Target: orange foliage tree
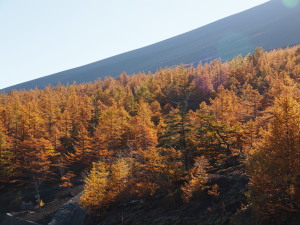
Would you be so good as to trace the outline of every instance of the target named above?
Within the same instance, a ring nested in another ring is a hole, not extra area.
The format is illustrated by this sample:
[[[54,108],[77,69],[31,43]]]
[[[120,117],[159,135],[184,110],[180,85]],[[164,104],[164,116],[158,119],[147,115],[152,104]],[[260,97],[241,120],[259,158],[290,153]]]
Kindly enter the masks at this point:
[[[248,172],[250,177],[251,191],[251,199],[255,208],[259,213],[271,216],[300,212],[300,137],[300,105],[289,92],[284,92],[276,99],[273,111],[273,118],[267,130],[262,131],[262,138],[256,145],[254,152],[249,161]]]

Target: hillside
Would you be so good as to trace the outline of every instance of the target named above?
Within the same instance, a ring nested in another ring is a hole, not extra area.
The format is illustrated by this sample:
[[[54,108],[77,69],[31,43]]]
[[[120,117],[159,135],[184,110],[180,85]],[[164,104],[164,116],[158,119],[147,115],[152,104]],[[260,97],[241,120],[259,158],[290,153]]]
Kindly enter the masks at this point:
[[[286,225],[299,224],[300,206],[300,56],[300,45],[289,48],[266,51],[258,47],[253,53],[244,57],[238,56],[227,62],[215,60],[207,64],[187,67],[179,66],[162,69],[153,74],[120,75],[117,79],[108,78],[85,84],[49,87],[43,90],[15,91],[0,94],[0,211],[25,219],[45,224],[67,211],[76,212],[79,206],[90,212],[88,224],[120,224],[120,214],[124,213],[125,224],[170,224],[209,225],[264,224]],[[4,220],[13,218],[0,216]],[[75,202],[70,205],[71,197]],[[245,219],[247,215],[254,219]]]
[[[274,0],[264,4],[218,21],[191,31],[146,47],[128,52],[99,61],[83,66],[54,74],[9,87],[3,90],[8,91],[14,89],[26,89],[43,88],[50,84],[55,86],[59,82],[62,84],[73,83],[75,80],[77,83],[90,82],[108,76],[116,77],[123,72],[130,74],[149,71],[154,72],[158,69],[168,66],[183,64],[196,64],[199,62],[209,62],[216,58],[220,58],[225,61],[230,59],[234,56],[240,54],[246,55],[248,53],[253,51],[255,47],[260,46],[267,50],[294,45],[300,43],[300,31],[299,27],[300,17],[300,5],[295,8],[288,8],[284,6],[280,0]]]

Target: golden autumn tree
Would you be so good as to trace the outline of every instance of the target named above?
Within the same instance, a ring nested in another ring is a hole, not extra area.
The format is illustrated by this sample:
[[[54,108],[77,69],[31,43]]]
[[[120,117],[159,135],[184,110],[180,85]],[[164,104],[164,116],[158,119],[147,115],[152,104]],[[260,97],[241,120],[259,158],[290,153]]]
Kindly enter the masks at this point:
[[[211,104],[211,108],[216,118],[217,119],[223,123],[226,123],[231,126],[237,123],[241,118],[240,111],[242,110],[242,106],[239,99],[234,92],[235,91],[225,89],[223,86],[219,86],[216,98],[210,100]]]
[[[200,109],[194,112],[190,112],[191,119],[195,125],[195,129],[192,130],[193,142],[197,149],[195,154],[201,155],[205,155],[212,165],[218,167],[222,167],[227,159],[233,155],[240,153],[241,147],[241,134],[242,130],[238,123],[234,126],[230,126],[224,121],[218,120],[213,109],[204,102],[200,104]],[[235,121],[230,119],[233,123]]]
[[[204,190],[207,186],[208,178],[207,169],[209,165],[207,160],[206,160],[204,156],[200,157],[197,157],[195,160],[194,167],[191,169],[188,180],[181,188],[183,192],[182,197],[185,202],[187,202],[196,194]]]
[[[152,119],[152,112],[149,105],[148,104],[144,102],[140,102],[138,106],[138,110],[137,114],[138,115],[131,119],[133,124],[137,124],[137,126],[133,126],[134,139],[134,143],[136,148],[140,148],[144,150],[148,148],[149,147],[153,147],[157,145],[157,132],[154,124],[151,119]]]
[[[57,166],[55,163],[58,154],[54,150],[52,144],[47,140],[43,138],[35,138],[30,136],[25,140],[23,141],[20,147],[19,151],[21,156],[19,160],[19,170],[23,170],[22,172],[24,177],[31,179],[34,185],[37,195],[37,199],[39,203],[40,200],[39,190],[44,181],[51,178],[53,174],[52,172],[52,168]]]
[[[136,110],[137,104],[135,100],[134,96],[130,87],[127,85],[125,88],[125,94],[126,92],[124,99],[124,104],[123,102],[124,108],[130,115],[132,115],[136,114]]]
[[[179,180],[182,174],[182,154],[180,151],[173,148],[166,148],[168,149],[151,147],[145,150],[139,149],[133,153],[135,159],[132,170],[133,176],[133,188],[136,194],[141,195],[151,195],[155,193],[158,189],[163,189],[169,191],[172,187],[173,183]]]
[[[86,207],[90,210],[94,210],[99,209],[99,208],[107,203],[107,193],[109,180],[108,175],[109,177],[108,165],[104,162],[100,161],[98,162],[94,162],[91,170],[88,176],[86,177],[85,182],[84,189],[84,193],[81,195],[80,200],[81,205],[85,206]]]
[[[96,151],[98,151],[99,156],[104,155],[106,151],[113,152],[117,150],[121,150],[127,148],[127,143],[129,132],[129,128],[130,126],[129,121],[130,117],[128,113],[124,109],[123,107],[118,107],[114,101],[113,101],[112,105],[103,111],[100,116],[99,124],[96,129],[95,134],[95,143],[94,147]]]
[[[244,121],[249,121],[250,119],[255,120],[257,118],[260,105],[261,105],[260,100],[261,102],[262,97],[257,90],[253,89],[251,85],[247,85],[242,91],[241,103],[242,105],[241,109],[242,113],[241,112]]]
[[[67,154],[67,158],[71,167],[72,171],[79,172],[88,167],[91,166],[92,162],[97,160],[96,156],[97,152],[93,149],[92,143],[93,145],[93,140],[90,136],[88,131],[87,130],[83,125],[84,124],[80,124],[78,127],[76,138],[74,142],[74,153],[69,153]]]
[[[12,174],[14,169],[14,165],[12,163],[12,159],[13,155],[11,151],[11,147],[9,141],[8,142],[8,137],[5,132],[4,128],[0,120],[0,181],[4,180],[8,181],[7,180]]]
[[[132,158],[126,157],[119,157],[112,163],[111,168],[111,177],[109,185],[110,189],[109,193],[110,197],[115,199],[116,198],[120,196],[118,195],[122,194],[128,186],[130,183],[130,178],[132,162]],[[126,193],[123,193],[123,197],[124,196],[126,196]]]
[[[153,125],[158,126],[162,119],[162,115],[160,103],[157,101],[155,101],[150,104],[150,108],[152,112],[151,121],[155,124]]]
[[[95,164],[87,180],[90,190],[86,189],[86,206],[93,208],[104,206],[131,194],[144,195],[177,191],[184,174],[190,173],[183,188],[186,200],[205,187],[206,172],[193,165],[202,155],[209,161],[211,174],[225,168],[234,170],[243,167],[244,159],[250,157],[248,171],[253,186],[251,194],[254,206],[260,211],[269,214],[280,212],[298,213],[299,185],[298,163],[299,157],[299,150],[297,113],[299,109],[300,95],[299,83],[300,79],[300,46],[267,52],[259,49],[245,57],[239,56],[229,62],[218,60],[195,67],[178,66],[161,69],[155,73],[141,73],[131,76],[123,73],[117,80],[111,77],[91,83],[49,86],[43,90],[15,91],[0,94],[0,177],[1,187],[8,188],[14,183],[27,184],[33,180],[37,188],[51,177],[60,177],[63,182],[62,186],[70,186],[74,170],[78,174],[84,169],[90,169],[92,162],[100,160],[107,162],[102,170],[101,165]],[[284,96],[288,98],[289,105],[284,103]],[[217,193],[216,187],[211,191]],[[69,154],[69,165],[66,158]]]
[[[55,149],[57,149],[61,147],[59,140],[61,133],[59,129],[59,123],[61,119],[61,111],[58,105],[62,103],[62,99],[58,99],[59,97],[57,93],[51,88],[50,87],[46,87],[39,98],[40,102],[39,104],[40,110],[40,117],[44,118],[44,128],[46,132],[45,136],[49,140],[50,140]]]
[[[283,215],[287,216],[291,213],[299,214],[300,210],[300,104],[295,100],[290,92],[286,91],[276,99],[273,111],[273,119],[269,125],[268,130],[262,131],[262,139],[258,142],[253,154],[249,160],[248,173],[250,177],[251,191],[251,200],[255,209],[260,213],[268,216]],[[280,218],[285,220],[285,217]]]

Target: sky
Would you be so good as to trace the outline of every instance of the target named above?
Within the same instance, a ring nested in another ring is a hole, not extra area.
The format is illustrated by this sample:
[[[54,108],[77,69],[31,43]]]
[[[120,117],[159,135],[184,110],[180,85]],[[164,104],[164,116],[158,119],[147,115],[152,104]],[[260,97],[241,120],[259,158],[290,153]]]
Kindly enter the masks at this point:
[[[112,56],[152,44],[189,31],[218,20],[264,3],[269,0],[157,0],[0,0],[0,89],[16,84],[97,61]],[[297,2],[300,0],[282,0],[289,2]]]

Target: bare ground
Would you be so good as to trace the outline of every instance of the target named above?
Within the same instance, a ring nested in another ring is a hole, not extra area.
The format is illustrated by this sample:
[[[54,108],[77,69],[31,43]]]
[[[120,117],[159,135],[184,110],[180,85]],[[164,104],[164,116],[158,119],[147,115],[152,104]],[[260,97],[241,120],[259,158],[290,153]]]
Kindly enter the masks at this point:
[[[35,202],[35,191],[32,189],[26,189],[9,191],[0,193],[0,213],[10,213],[15,216],[23,219],[35,222],[42,225],[49,223],[55,212],[59,207],[68,201],[76,195],[81,192],[83,187],[83,183],[79,181],[73,186],[69,188],[59,187],[58,185],[54,185],[50,187],[44,188],[40,191],[41,199],[46,204],[41,208],[36,206],[31,210],[22,210],[22,202]]]

